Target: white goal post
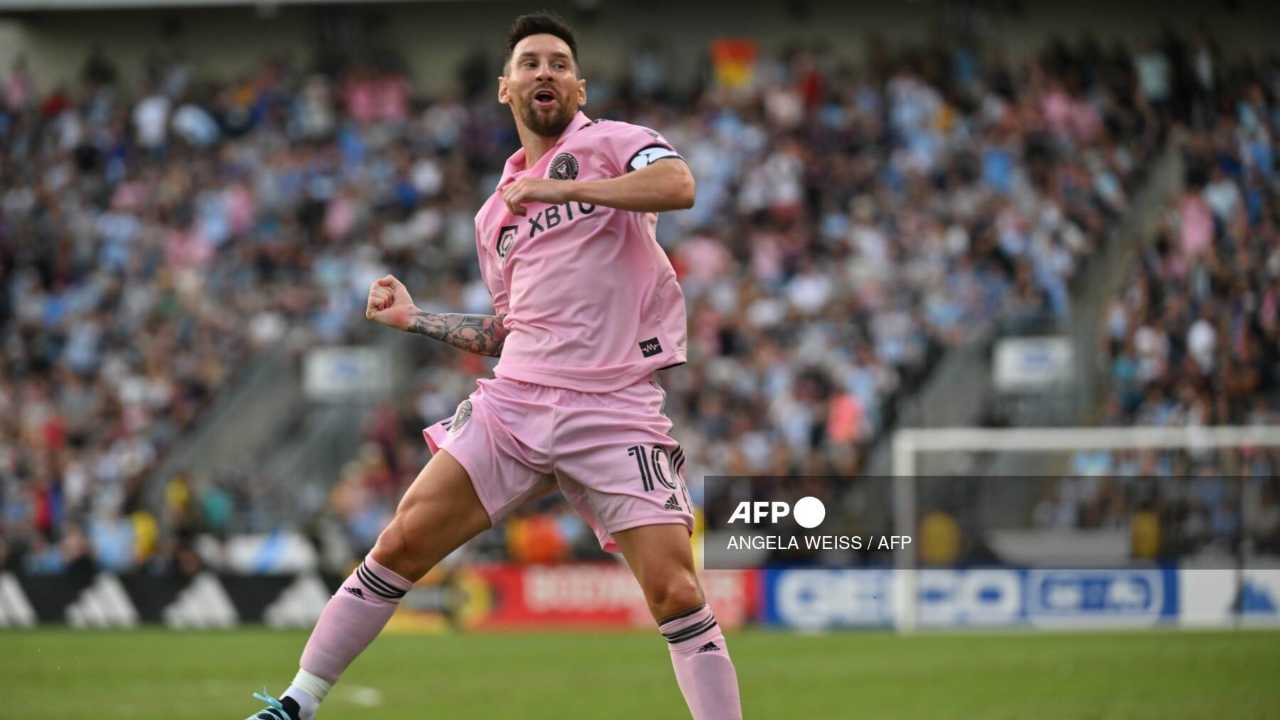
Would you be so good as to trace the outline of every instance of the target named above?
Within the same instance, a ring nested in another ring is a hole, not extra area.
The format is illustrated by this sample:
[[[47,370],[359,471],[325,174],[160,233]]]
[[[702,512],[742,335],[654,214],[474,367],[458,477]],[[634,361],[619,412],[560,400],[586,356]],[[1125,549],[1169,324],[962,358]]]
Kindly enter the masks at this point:
[[[915,538],[917,529],[916,464],[919,453],[940,452],[1071,452],[1079,450],[1176,449],[1201,450],[1250,446],[1261,447],[1280,447],[1280,426],[1200,426],[1166,427],[1121,426],[1114,427],[1011,428],[905,428],[895,431],[892,441],[892,456],[894,533]],[[900,632],[913,632],[918,614],[915,541],[895,550],[895,608],[896,626]]]

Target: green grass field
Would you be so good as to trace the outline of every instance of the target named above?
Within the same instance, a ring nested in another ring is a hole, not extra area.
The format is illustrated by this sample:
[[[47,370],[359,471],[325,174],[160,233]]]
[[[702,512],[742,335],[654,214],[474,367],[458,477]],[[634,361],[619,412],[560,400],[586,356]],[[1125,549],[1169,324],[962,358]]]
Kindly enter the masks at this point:
[[[1280,632],[1152,632],[1057,634],[942,634],[901,637],[876,632],[810,636],[754,631],[730,634],[748,718],[1005,719],[1017,720],[1175,718],[1280,718]],[[483,718],[647,720],[688,717],[673,680],[665,647],[655,634],[390,635],[382,638],[354,665],[326,703],[322,717],[370,720]],[[290,678],[305,634],[262,630],[222,632],[82,632],[42,630],[30,632],[0,631],[0,718],[102,720],[121,718],[240,720],[254,708],[249,692],[266,685],[275,693]]]

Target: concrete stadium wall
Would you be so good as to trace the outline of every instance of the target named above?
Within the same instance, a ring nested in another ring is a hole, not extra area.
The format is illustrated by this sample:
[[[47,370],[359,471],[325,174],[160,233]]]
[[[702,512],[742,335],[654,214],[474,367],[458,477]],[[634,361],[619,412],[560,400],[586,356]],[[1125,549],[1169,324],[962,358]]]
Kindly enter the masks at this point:
[[[302,60],[311,56],[308,9],[289,9],[267,18],[248,7],[171,11],[73,11],[12,16],[21,29],[21,53],[25,54],[39,88],[46,91],[60,84],[74,85],[79,81],[80,69],[93,46],[100,45],[129,83],[137,83],[142,76],[144,58],[151,52],[180,49],[198,73],[223,77],[251,68],[261,56],[285,51]],[[168,36],[165,24],[175,19],[183,30],[176,36]]]
[[[955,32],[964,17],[974,18],[974,27],[1014,57],[1033,51],[1054,35],[1072,39],[1087,31],[1106,41],[1140,42],[1167,26],[1188,30],[1205,20],[1228,55],[1272,49],[1280,12],[1276,3],[1261,0],[1210,1],[1172,0],[1159,4],[1130,0],[1078,0],[1068,3],[1045,0],[950,2],[833,2],[825,0],[773,0],[747,5],[719,0],[692,3],[680,0],[600,0],[592,19],[576,11],[573,2],[454,2],[384,4],[376,6],[278,6],[268,12],[255,6],[160,10],[117,10],[11,13],[8,22],[0,21],[0,58],[6,70],[16,54],[25,52],[41,89],[75,81],[89,48],[100,43],[131,82],[140,78],[143,58],[150,50],[181,48],[198,72],[227,76],[250,66],[264,55],[285,52],[301,62],[312,58],[321,26],[343,16],[355,26],[377,14],[383,21],[368,34],[398,49],[408,61],[419,89],[434,93],[450,85],[460,59],[480,47],[497,56],[503,31],[511,18],[536,6],[548,6],[576,22],[587,75],[613,72],[625,61],[625,53],[640,38],[654,35],[673,47],[678,61],[691,63],[713,37],[751,36],[773,49],[795,42],[823,42],[855,63],[863,59],[870,33],[881,33],[892,46],[919,43],[934,34]],[[970,16],[955,9],[972,4],[980,9]],[[165,27],[177,22],[182,30],[166,35]],[[792,8],[808,8],[798,16]]]

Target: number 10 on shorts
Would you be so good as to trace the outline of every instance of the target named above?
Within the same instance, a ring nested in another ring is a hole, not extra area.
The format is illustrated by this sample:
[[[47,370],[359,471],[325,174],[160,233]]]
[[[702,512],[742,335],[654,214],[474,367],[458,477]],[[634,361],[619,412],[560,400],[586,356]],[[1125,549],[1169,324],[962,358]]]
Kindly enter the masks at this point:
[[[627,454],[635,459],[644,491],[649,493],[655,489],[655,481],[668,490],[681,492],[685,499],[686,507],[689,503],[687,493],[680,485],[679,479],[685,460],[682,449],[678,447],[671,451],[661,446],[634,445],[627,449]]]

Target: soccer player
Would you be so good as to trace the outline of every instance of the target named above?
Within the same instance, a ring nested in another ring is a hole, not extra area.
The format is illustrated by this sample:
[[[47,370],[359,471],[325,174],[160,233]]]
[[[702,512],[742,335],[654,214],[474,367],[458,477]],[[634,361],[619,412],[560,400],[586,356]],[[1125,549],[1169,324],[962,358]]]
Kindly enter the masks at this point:
[[[498,187],[476,216],[476,242],[482,278],[492,295],[495,316],[426,313],[416,307],[405,285],[390,275],[372,283],[365,315],[380,324],[434,338],[471,352],[500,357],[492,379],[483,380],[452,416],[423,430],[434,455],[412,484],[371,552],[327,603],[303,652],[298,673],[280,698],[256,694],[268,707],[250,717],[259,720],[309,720],[340,675],[379,633],[411,586],[445,556],[527,500],[557,487],[591,526],[605,550],[622,553],[669,648],[677,682],[695,720],[741,719],[737,678],[724,638],[696,578],[689,539],[693,517],[681,474],[684,459],[662,411],[665,393],[653,377],[658,370],[685,362],[686,326],[683,297],[670,263],[655,239],[657,212],[691,207],[695,185],[688,166],[660,134],[622,122],[591,120],[580,111],[588,96],[571,30],[555,16],[536,14],[517,18],[507,40],[508,57],[498,84],[498,102],[510,106],[522,147],[508,159]]]

